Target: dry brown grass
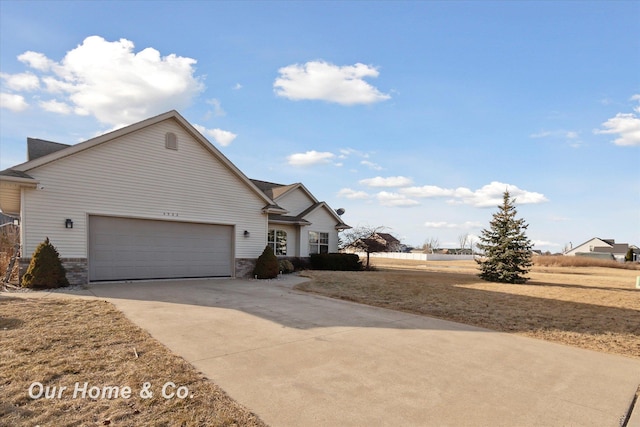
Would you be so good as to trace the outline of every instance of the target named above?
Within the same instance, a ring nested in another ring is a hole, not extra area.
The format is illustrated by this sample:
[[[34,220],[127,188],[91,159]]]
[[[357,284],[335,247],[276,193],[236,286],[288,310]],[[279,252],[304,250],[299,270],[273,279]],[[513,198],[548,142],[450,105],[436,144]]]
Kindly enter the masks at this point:
[[[258,417],[239,405],[185,361],[172,353],[144,331],[134,325],[109,302],[91,300],[11,298],[5,295],[0,295],[0,425],[86,426],[95,425],[128,426],[264,426]],[[88,387],[131,386],[132,394],[130,398],[82,398],[79,392],[73,399],[75,383],[82,385],[89,382]],[[39,382],[46,386],[67,386],[60,399],[31,399],[28,392],[32,382]],[[191,397],[166,399],[160,395],[163,385],[170,381],[187,388]],[[140,392],[145,382],[150,382],[154,397],[147,399],[140,398]]]
[[[624,263],[613,260],[598,259],[581,256],[563,256],[537,256],[533,258],[534,265],[539,266],[577,267],[603,267],[634,270],[640,270],[640,264],[638,263],[626,262]]]
[[[404,261],[376,258],[374,262],[379,271],[369,272],[331,272],[311,271],[306,274],[314,280],[298,285],[298,289],[356,302],[436,317],[505,332],[509,332],[604,352],[640,358],[640,289],[635,289],[637,271],[597,267],[534,267],[530,275],[531,279],[525,286],[484,282],[477,277],[477,267],[473,261],[436,262]]]

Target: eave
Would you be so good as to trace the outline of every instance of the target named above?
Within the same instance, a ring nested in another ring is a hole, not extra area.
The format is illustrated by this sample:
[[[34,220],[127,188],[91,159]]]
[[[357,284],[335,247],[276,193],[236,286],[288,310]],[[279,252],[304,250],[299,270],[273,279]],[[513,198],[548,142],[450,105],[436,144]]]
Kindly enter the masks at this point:
[[[289,212],[289,211],[277,205],[272,204],[265,206],[262,210],[263,213],[272,214],[285,214]]]
[[[33,189],[37,188],[38,181],[21,173],[15,174],[12,170],[8,170],[0,172],[0,209],[3,213],[20,216],[21,204],[21,189],[26,188]]]

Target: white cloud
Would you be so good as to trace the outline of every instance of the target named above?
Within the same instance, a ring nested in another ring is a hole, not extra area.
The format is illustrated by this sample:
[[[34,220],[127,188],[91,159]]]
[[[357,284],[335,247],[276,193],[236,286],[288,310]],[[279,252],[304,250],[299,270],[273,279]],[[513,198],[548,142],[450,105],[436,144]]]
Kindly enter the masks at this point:
[[[575,131],[569,131],[565,133],[565,137],[568,139],[575,139],[579,138],[579,133]]]
[[[543,130],[536,133],[529,135],[530,138],[537,139],[549,138],[560,139],[564,139],[571,147],[575,148],[579,148],[582,144],[580,137],[580,133],[576,131],[558,130],[549,131],[547,130]]]
[[[35,90],[39,88],[39,78],[32,73],[27,72],[25,73],[12,74],[0,73],[0,76],[4,81],[5,86],[11,90],[16,91],[31,91]]]
[[[0,108],[7,109],[14,112],[18,112],[23,111],[29,107],[23,96],[15,94],[4,93],[0,93]]]
[[[405,187],[412,184],[414,182],[409,178],[401,176],[389,177],[385,178],[378,176],[374,178],[364,179],[359,181],[360,184],[365,185],[371,187]]]
[[[446,189],[435,186],[427,185],[420,187],[410,187],[400,190],[402,193],[414,197],[428,198],[431,197],[442,197],[455,195],[454,194],[456,190],[450,189]]]
[[[31,51],[27,51],[17,57],[18,60],[26,64],[30,67],[43,72],[51,70],[56,64],[55,62],[51,60],[41,53]]]
[[[533,247],[562,247],[562,244],[557,243],[549,241],[539,240],[535,240],[535,238],[532,242]]]
[[[507,190],[511,197],[515,199],[517,204],[536,204],[549,201],[544,195],[540,193],[523,190],[514,185],[494,181],[489,184],[482,187],[471,194],[464,192],[461,193],[460,197],[463,203],[473,205],[479,207],[490,207],[502,204],[504,191]]]
[[[86,37],[81,45],[69,51],[60,62],[53,61],[41,53],[28,51],[17,58],[30,67],[42,73],[41,79],[49,93],[58,95],[55,101],[69,105],[76,114],[91,114],[103,123],[118,127],[129,124],[168,110],[186,107],[194,97],[204,90],[204,86],[198,77],[194,77],[196,60],[171,54],[167,56],[161,56],[157,49],[147,48],[135,53],[133,43],[126,39],[110,42],[98,36]]]
[[[408,198],[405,195],[401,194],[383,191],[378,193],[377,193],[376,197],[381,205],[389,207],[409,207],[419,205],[419,202]]]
[[[366,166],[373,170],[376,170],[379,171],[384,169],[379,165],[373,162],[367,160],[363,160],[359,163]]]
[[[599,134],[609,134],[620,135],[612,142],[616,145],[623,146],[640,146],[640,117],[638,116],[640,113],[640,106],[637,106],[633,109],[635,113],[618,113],[615,117],[611,118],[601,125],[606,129],[597,129],[593,132]],[[640,94],[635,94],[630,99],[631,101],[640,102]]]
[[[236,85],[234,85],[232,89],[237,90],[242,89],[243,86],[239,83],[236,83]]]
[[[327,163],[336,156],[332,153],[328,152],[318,152],[313,150],[302,153],[296,153],[289,156],[287,158],[289,165],[296,166],[307,166],[319,164]]]
[[[411,187],[400,189],[402,194],[414,197],[430,198],[433,197],[452,197],[449,202],[454,204],[459,203],[471,205],[477,207],[492,207],[502,204],[504,190],[509,191],[511,197],[516,199],[516,204],[536,204],[548,201],[546,197],[540,193],[523,190],[514,185],[494,181],[474,191],[464,187],[460,187],[455,189],[448,189],[430,185],[419,187]]]
[[[194,127],[202,134],[213,139],[216,142],[222,146],[227,146],[231,144],[233,140],[237,137],[237,134],[227,131],[216,128],[214,129],[208,129],[203,126],[194,123]]]
[[[222,109],[221,104],[221,102],[217,99],[213,98],[206,101],[206,103],[213,106],[214,108],[213,114],[218,117],[227,115],[226,114],[226,112]]]
[[[216,128],[214,129],[208,129],[206,134],[212,137],[212,138],[222,146],[228,146],[238,135],[228,131]]]
[[[65,115],[70,114],[73,110],[71,106],[65,103],[54,100],[48,101],[40,101],[39,106],[46,111]]]
[[[479,222],[471,221],[467,221],[461,224],[451,223],[442,221],[440,222],[424,222],[424,226],[428,228],[445,229],[466,229],[479,228],[484,225]]]
[[[544,138],[552,136],[554,133],[555,132],[547,131],[543,130],[530,135],[530,138],[536,138],[534,139],[540,138]]]
[[[369,158],[369,154],[352,148],[343,148],[339,150],[340,154],[340,158],[346,158],[352,155],[354,155],[363,158]]]
[[[276,95],[293,100],[322,100],[343,105],[369,104],[390,99],[389,95],[383,93],[362,79],[369,77],[376,77],[380,74],[375,67],[359,63],[351,66],[339,66],[322,61],[313,61],[302,64],[294,64],[278,69],[280,75],[273,84]]]
[[[360,200],[370,199],[370,195],[363,191],[358,191],[348,188],[343,188],[338,192],[337,196],[349,199]]]
[[[606,129],[604,130],[596,130],[595,133],[600,134],[617,134],[620,136],[613,141],[614,145],[624,146],[640,146],[640,117],[638,117],[632,113],[618,113],[615,117],[608,120],[601,125]]]

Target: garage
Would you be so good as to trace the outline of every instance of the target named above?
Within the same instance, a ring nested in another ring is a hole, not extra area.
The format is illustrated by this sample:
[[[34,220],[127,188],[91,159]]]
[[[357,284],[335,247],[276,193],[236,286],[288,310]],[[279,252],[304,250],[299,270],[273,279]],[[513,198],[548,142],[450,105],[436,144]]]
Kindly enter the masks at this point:
[[[117,217],[89,216],[89,281],[98,281],[215,277],[228,277],[232,275],[233,245],[233,226]]]

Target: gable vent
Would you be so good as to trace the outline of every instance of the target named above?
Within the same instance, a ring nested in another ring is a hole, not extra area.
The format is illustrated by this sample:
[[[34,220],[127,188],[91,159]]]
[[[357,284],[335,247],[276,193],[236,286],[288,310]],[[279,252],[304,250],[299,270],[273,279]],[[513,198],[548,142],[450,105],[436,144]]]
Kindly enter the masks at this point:
[[[167,149],[176,150],[178,149],[177,137],[174,133],[170,132],[167,132],[165,136],[165,145]]]

